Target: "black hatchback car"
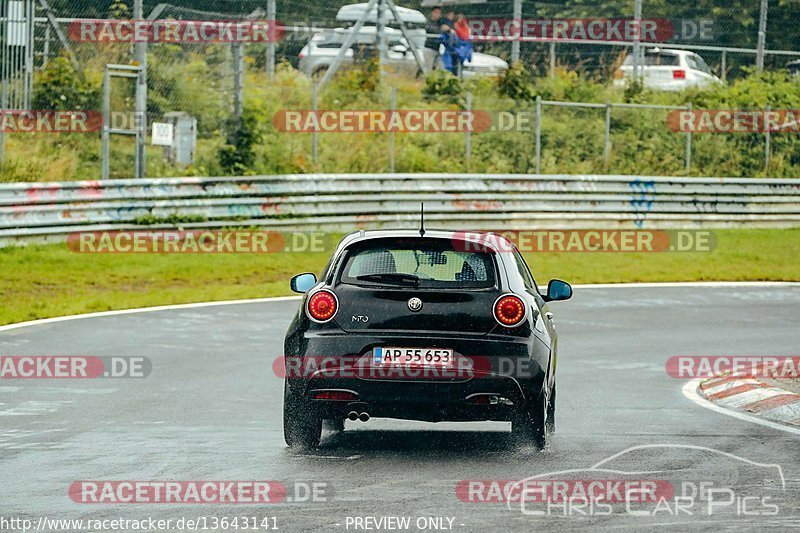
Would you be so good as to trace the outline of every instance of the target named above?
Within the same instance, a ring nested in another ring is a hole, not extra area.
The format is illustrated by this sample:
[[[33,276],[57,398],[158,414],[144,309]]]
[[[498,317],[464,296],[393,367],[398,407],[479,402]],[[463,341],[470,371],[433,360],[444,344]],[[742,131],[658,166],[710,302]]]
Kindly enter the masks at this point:
[[[294,448],[318,447],[324,422],[335,429],[343,429],[345,419],[367,421],[371,416],[427,421],[512,421],[512,435],[543,448],[555,426],[557,334],[546,302],[571,298],[571,285],[557,279],[549,282],[546,294],[541,294],[521,254],[509,240],[493,233],[394,230],[351,233],[342,239],[319,280],[311,273],[296,275],[291,282],[292,290],[305,295],[285,337],[284,434],[287,445]]]

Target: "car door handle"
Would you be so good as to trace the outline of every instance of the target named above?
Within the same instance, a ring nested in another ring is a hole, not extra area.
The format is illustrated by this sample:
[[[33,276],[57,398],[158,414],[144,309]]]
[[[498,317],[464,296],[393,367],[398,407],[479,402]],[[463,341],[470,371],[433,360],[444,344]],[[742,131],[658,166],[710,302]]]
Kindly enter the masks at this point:
[[[545,313],[546,318],[549,318],[547,319],[552,320],[554,316],[555,315],[551,312],[546,312],[548,313]]]

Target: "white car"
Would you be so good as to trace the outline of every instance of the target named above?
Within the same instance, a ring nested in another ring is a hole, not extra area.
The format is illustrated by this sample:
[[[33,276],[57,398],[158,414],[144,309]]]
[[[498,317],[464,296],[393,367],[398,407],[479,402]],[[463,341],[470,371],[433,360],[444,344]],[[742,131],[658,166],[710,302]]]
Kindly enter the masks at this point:
[[[360,20],[364,19],[364,24],[356,37],[354,47],[347,51],[344,60],[345,65],[354,62],[354,48],[358,50],[359,55],[364,55],[374,51],[376,40],[377,8],[373,8],[370,12],[366,12],[366,3],[341,6],[336,17],[343,27],[317,32],[299,54],[299,69],[310,76],[318,77],[324,74],[334,61],[345,39],[352,33],[354,25]],[[408,40],[403,35],[393,14],[388,8],[383,11],[382,21],[386,26],[385,32],[388,43],[388,69],[414,76],[420,71]],[[439,52],[424,47],[426,39],[426,17],[419,11],[398,6],[397,12],[406,27],[415,49],[421,53],[427,69],[442,69]],[[497,77],[502,75],[510,68],[507,62],[496,56],[474,52],[472,60],[464,64],[461,76],[466,79],[477,77]]]
[[[692,87],[702,88],[722,83],[718,77],[711,73],[707,64],[700,56],[693,52],[686,50],[651,48],[645,51],[641,75],[643,86],[648,89],[667,91],[679,91]],[[623,87],[629,84],[633,78],[634,72],[633,56],[629,55],[615,74],[614,86]]]
[[[309,76],[320,77],[325,73],[337,57],[347,30],[339,27],[331,34],[320,33],[313,36],[309,43],[299,53],[299,69]],[[389,70],[415,76],[419,70],[413,51],[399,30],[386,28],[389,47],[387,56]],[[466,79],[481,77],[500,77],[509,69],[508,63],[499,57],[474,51],[472,60],[465,63],[462,70],[462,77]],[[421,51],[427,70],[442,69],[440,55],[434,50],[422,47]],[[371,44],[356,44],[355,46],[374,47],[375,27],[363,27],[356,42]],[[352,48],[346,52],[343,64],[353,64],[354,52]],[[371,33],[372,40],[368,39]]]

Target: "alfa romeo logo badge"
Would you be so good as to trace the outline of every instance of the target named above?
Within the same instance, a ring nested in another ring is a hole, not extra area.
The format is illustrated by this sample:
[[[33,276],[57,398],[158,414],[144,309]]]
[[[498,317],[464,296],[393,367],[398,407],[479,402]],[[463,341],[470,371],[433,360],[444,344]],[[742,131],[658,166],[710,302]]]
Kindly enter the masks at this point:
[[[409,309],[413,312],[417,312],[421,310],[423,306],[423,303],[420,298],[414,297],[410,299],[409,298],[408,305]]]

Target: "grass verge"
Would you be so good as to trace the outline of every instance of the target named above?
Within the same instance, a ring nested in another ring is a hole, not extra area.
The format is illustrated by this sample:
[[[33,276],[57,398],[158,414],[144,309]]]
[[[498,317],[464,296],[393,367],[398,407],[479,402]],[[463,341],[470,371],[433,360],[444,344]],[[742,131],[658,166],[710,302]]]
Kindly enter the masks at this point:
[[[310,253],[239,255],[78,254],[67,249],[66,244],[0,249],[0,324],[64,315],[169,304],[289,295],[288,280],[296,273],[308,271],[320,273],[329,258],[329,253]],[[529,253],[526,258],[538,282],[544,285],[548,279],[557,277],[575,283],[667,282],[673,281],[800,281],[800,228],[784,230],[740,229],[715,231],[718,244],[712,252],[639,253]]]

